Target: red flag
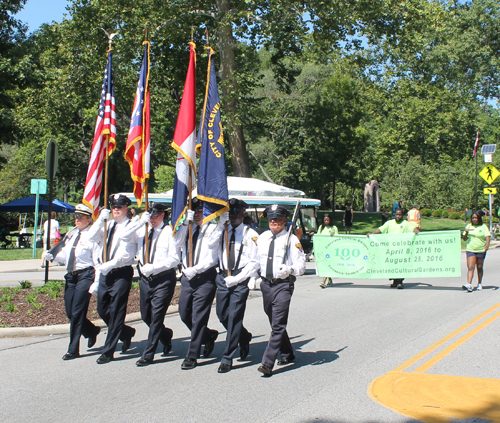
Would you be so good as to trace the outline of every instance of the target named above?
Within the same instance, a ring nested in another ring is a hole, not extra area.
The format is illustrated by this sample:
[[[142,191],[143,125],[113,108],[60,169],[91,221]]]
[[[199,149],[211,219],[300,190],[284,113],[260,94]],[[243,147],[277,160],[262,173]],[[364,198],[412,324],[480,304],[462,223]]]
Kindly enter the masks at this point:
[[[182,98],[172,146],[178,152],[174,185],[171,216],[171,223],[174,233],[186,209],[188,195],[190,190],[194,187],[196,179],[196,154],[195,150],[196,138],[195,78],[196,74],[195,69],[196,64],[195,57],[195,43],[190,43],[190,59]],[[189,175],[191,172],[191,180],[192,186],[189,186]]]
[[[109,139],[108,156],[116,149],[116,123],[115,102],[114,89],[111,70],[112,68],[112,54],[109,50],[107,64],[104,76],[98,114],[96,124],[94,137],[82,202],[92,210],[94,219],[98,218],[99,202],[102,185],[102,173],[107,140]]]
[[[149,72],[150,67],[149,60],[149,52],[150,44],[148,41],[144,41],[145,48],[143,61],[137,88],[126,147],[125,152],[125,157],[130,167],[131,177],[134,182],[134,193],[138,206],[141,206],[147,181],[150,175],[150,111]]]

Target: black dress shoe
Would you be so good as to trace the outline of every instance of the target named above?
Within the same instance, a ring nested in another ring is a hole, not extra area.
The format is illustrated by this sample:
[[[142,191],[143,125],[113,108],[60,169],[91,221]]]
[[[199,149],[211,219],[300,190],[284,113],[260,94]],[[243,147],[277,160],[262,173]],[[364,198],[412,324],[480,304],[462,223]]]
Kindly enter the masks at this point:
[[[112,361],[113,359],[113,357],[105,356],[107,355],[103,354],[96,360],[97,364],[106,364]]]
[[[140,367],[147,366],[153,363],[153,359],[146,359],[141,357],[136,363],[137,366]]]
[[[72,353],[67,353],[61,358],[64,360],[71,360],[79,357],[80,356],[79,353],[71,354]]]
[[[92,336],[88,338],[88,347],[89,349],[93,347],[95,345],[97,337],[101,330],[101,328],[99,327],[97,327],[97,332]]]
[[[197,360],[195,359],[186,357],[183,362],[181,366],[181,369],[186,370],[194,369],[195,368],[197,364]]]
[[[286,365],[294,362],[295,360],[295,355],[291,355],[290,357],[286,359],[282,359],[277,362],[278,365],[283,366],[281,365]]]
[[[272,376],[272,368],[271,368],[268,366],[261,364],[258,368],[257,370],[262,373],[263,373],[264,376],[268,377]]]
[[[122,346],[122,353],[126,352],[130,347],[131,345],[132,339],[136,332],[136,331],[133,327],[133,331],[131,336],[125,340],[123,341]]]
[[[244,343],[240,343],[240,358],[241,360],[245,360],[247,357],[249,353],[249,348],[250,340],[252,339],[252,335],[253,334],[249,333],[249,337],[248,341]]]
[[[172,344],[171,339],[163,343],[163,354],[164,356],[168,355],[168,354],[171,350]]]
[[[212,352],[214,348],[215,342],[218,336],[218,331],[216,330],[210,330],[209,340],[206,343],[204,348],[203,357],[208,358]]]
[[[232,368],[231,364],[221,363],[218,369],[218,373],[225,373],[229,372]]]

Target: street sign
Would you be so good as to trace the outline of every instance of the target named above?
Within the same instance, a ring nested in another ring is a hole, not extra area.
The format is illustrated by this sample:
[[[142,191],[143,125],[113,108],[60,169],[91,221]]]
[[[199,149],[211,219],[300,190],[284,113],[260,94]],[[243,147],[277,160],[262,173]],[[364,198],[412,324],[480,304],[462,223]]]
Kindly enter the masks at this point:
[[[47,192],[47,180],[45,179],[32,179],[31,182],[31,189],[30,193],[33,194],[46,194]]]
[[[484,188],[483,190],[484,194],[497,194],[497,188],[495,187],[491,188]]]
[[[45,162],[46,164],[47,176],[49,180],[53,180],[57,172],[58,164],[58,148],[56,142],[51,139],[48,144],[46,150],[46,157]]]
[[[479,172],[479,176],[481,176],[487,183],[491,184],[500,175],[500,171],[499,171],[491,164],[489,164]]]

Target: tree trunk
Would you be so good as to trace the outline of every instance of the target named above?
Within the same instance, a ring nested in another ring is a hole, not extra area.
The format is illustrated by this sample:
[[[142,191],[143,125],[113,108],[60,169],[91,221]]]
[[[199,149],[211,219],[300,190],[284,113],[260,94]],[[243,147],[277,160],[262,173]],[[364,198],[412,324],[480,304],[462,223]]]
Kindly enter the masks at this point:
[[[335,213],[335,200],[336,182],[336,178],[333,178],[332,185],[332,199],[331,204],[332,208],[332,212]]]
[[[222,91],[224,102],[224,111],[229,118],[226,130],[232,157],[232,165],[235,176],[246,177],[251,177],[249,162],[249,158],[243,133],[243,127],[236,123],[238,112],[238,102],[235,94],[237,91],[237,83],[234,78],[236,69],[234,48],[235,42],[232,30],[231,19],[226,19],[231,6],[231,0],[217,0],[217,5],[221,19],[218,25],[218,33],[219,37],[218,48],[220,56]]]

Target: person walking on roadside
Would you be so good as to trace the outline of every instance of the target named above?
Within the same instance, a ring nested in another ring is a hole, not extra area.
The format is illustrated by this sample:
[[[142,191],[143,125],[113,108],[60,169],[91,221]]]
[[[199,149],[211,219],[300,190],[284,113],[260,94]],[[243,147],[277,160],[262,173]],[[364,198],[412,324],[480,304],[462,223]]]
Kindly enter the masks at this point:
[[[232,368],[232,361],[239,343],[240,347],[240,359],[245,360],[249,353],[249,347],[252,335],[243,325],[243,321],[249,290],[248,284],[251,277],[256,276],[259,265],[256,242],[258,238],[257,232],[242,223],[245,216],[245,211],[248,206],[244,201],[232,198],[229,202],[229,224],[227,230],[229,245],[228,249],[225,240],[225,229],[222,235],[219,251],[219,262],[220,272],[216,278],[217,289],[216,310],[218,318],[227,331],[225,348],[218,371],[220,373],[228,373]]]
[[[412,209],[408,211],[407,215],[408,219],[408,222],[412,223],[413,225],[417,227],[421,230],[421,218],[419,210],[417,205],[414,205]]]
[[[97,364],[107,364],[113,360],[118,340],[122,340],[122,352],[126,352],[130,348],[132,339],[137,330],[125,324],[128,298],[132,283],[133,273],[132,265],[137,251],[137,241],[134,235],[126,241],[121,237],[126,233],[130,219],[126,216],[131,202],[129,198],[121,194],[114,194],[109,197],[113,218],[107,228],[106,256],[107,261],[97,266],[96,269],[98,282],[94,282],[90,289],[91,294],[97,292],[97,310],[99,315],[109,327],[104,347],[101,355],[97,360]],[[90,241],[104,242],[104,222],[110,216],[110,210],[104,208],[92,227]]]
[[[395,212],[395,219],[387,221],[386,223],[372,232],[366,235],[383,234],[409,233],[413,232],[417,234],[420,232],[420,229],[407,221],[403,220],[403,211],[401,208],[397,208]],[[404,289],[403,283],[404,279],[390,279],[394,282],[390,285],[391,288]]]
[[[264,310],[268,317],[272,329],[269,341],[263,356],[261,364],[257,369],[265,376],[272,376],[276,357],[280,354],[278,365],[285,365],[295,361],[295,355],[286,329],[291,299],[294,289],[295,278],[305,273],[306,261],[302,247],[297,237],[292,234],[288,240],[286,226],[289,213],[285,207],[276,204],[266,207],[264,214],[268,217],[270,231],[266,231],[260,235],[257,241],[261,275],[262,279],[261,288]]]
[[[218,224],[208,222],[202,225],[203,217],[203,202],[195,197],[192,201],[192,209],[194,213],[191,242],[190,242],[187,226],[182,227],[179,241],[182,246],[183,275],[181,279],[181,291],[178,305],[181,319],[191,331],[191,338],[186,356],[180,368],[184,370],[190,370],[195,368],[201,352],[201,346],[204,345],[203,357],[208,358],[212,352],[219,332],[207,327],[211,309],[216,291],[216,285],[215,281],[217,273],[216,268],[218,261],[218,250],[224,221],[228,218],[227,213],[222,216]],[[189,262],[189,255],[190,243],[192,250],[192,266]]]
[[[462,239],[467,242],[466,246],[467,266],[468,270],[467,275],[467,283],[462,286],[463,289],[469,292],[473,292],[472,282],[474,274],[475,268],[477,268],[477,279],[478,277],[477,291],[482,290],[483,266],[487,251],[488,251],[490,242],[490,232],[487,226],[483,223],[481,215],[477,212],[471,214],[471,223],[466,225],[466,227],[462,234]]]
[[[75,209],[75,229],[68,233],[62,242],[43,254],[44,260],[64,263],[67,269],[64,297],[66,314],[70,322],[70,342],[67,352],[61,359],[66,360],[71,360],[80,356],[79,349],[81,335],[88,339],[88,348],[92,348],[100,331],[100,327],[96,326],[86,318],[91,295],[88,291],[94,281],[95,271],[94,266],[98,264],[98,260],[101,247],[98,243],[88,242],[89,230],[92,220],[92,209],[82,204],[78,204]]]
[[[343,218],[343,223],[345,227],[345,232],[346,234],[351,233],[352,225],[354,216],[354,212],[351,207],[351,203],[347,203]]]
[[[165,223],[169,219],[165,204],[156,202],[149,205],[148,212],[143,213],[139,220],[130,224],[126,234],[121,238],[125,241],[134,238],[137,242],[138,271],[140,276],[140,305],[141,317],[149,328],[147,343],[140,359],[136,362],[137,366],[142,367],[153,363],[155,353],[159,342],[163,345],[163,356],[167,355],[171,351],[173,333],[172,329],[164,327],[165,316],[175,291],[176,281],[175,269],[180,262],[180,247],[176,243],[177,235],[173,238],[171,227]],[[146,238],[149,243],[146,249]],[[149,222],[146,230],[144,226]]]
[[[318,228],[317,235],[326,235],[333,236],[339,234],[338,228],[333,224],[332,217],[329,213],[325,213],[323,217],[323,224]],[[325,277],[320,285],[321,288],[325,288],[328,286],[332,286],[333,284],[332,278],[328,277]]]

